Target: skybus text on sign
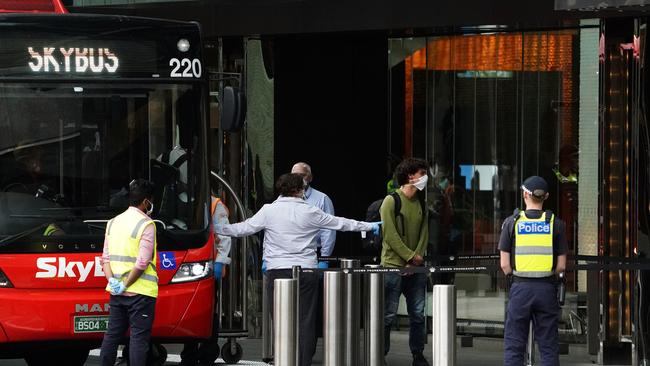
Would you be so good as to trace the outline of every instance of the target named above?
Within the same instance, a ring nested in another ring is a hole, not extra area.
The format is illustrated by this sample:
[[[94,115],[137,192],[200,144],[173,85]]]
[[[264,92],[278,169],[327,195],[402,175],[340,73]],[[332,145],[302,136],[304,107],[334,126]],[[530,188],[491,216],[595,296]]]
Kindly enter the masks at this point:
[[[119,60],[117,56],[107,48],[67,48],[43,47],[42,53],[35,51],[33,47],[28,47],[28,52],[33,60],[29,62],[30,69],[35,72],[59,72],[63,64],[63,72],[70,72],[83,73],[89,70],[94,73],[101,73],[105,71],[112,73],[116,72],[119,66]]]

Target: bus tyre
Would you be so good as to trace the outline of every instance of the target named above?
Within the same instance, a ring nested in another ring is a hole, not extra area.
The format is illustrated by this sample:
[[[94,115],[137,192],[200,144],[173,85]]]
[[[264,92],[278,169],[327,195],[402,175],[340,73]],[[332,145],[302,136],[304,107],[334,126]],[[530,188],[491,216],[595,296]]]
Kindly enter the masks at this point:
[[[240,344],[231,340],[230,340],[221,348],[221,356],[226,364],[235,364],[239,362],[243,356],[243,352],[242,348]],[[233,353],[232,344],[234,342],[235,349]]]
[[[44,354],[29,355],[24,358],[28,366],[34,366],[64,365],[69,366],[83,366],[88,358],[89,350],[86,349],[82,350],[75,349],[73,350],[67,350],[63,352],[58,352],[55,354],[48,353]]]

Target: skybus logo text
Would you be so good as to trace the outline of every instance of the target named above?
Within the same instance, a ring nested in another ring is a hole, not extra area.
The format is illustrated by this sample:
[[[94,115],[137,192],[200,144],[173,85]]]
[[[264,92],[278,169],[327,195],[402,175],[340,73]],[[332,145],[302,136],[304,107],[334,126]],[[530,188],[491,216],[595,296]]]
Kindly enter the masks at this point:
[[[105,277],[102,267],[100,257],[95,257],[94,261],[85,262],[79,261],[69,261],[64,257],[42,257],[37,259],[37,267],[40,271],[36,272],[35,277],[38,278],[67,278],[78,278],[78,282],[84,282],[92,272],[95,277]]]
[[[28,64],[31,70],[35,72],[58,72],[62,71],[67,72],[84,73],[88,71],[95,73],[101,73],[105,71],[109,73],[115,73],[119,66],[119,58],[107,48],[67,48],[43,47],[42,53],[36,50],[32,47],[28,47],[28,52],[32,59]]]

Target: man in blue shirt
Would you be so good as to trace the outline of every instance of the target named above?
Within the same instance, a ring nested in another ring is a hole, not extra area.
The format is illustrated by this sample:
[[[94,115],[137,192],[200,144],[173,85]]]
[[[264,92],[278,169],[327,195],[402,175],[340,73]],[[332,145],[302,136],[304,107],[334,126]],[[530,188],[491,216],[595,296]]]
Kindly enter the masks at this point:
[[[313,179],[311,168],[309,165],[303,162],[298,162],[292,166],[291,173],[301,175],[305,186],[304,197],[305,201],[311,205],[317,207],[327,214],[335,215],[334,207],[331,200],[326,194],[311,187],[311,183]],[[331,256],[333,251],[336,238],[336,233],[334,230],[322,229],[316,239],[317,241],[317,247],[319,248],[321,256]],[[319,263],[319,267],[323,267],[325,263]]]

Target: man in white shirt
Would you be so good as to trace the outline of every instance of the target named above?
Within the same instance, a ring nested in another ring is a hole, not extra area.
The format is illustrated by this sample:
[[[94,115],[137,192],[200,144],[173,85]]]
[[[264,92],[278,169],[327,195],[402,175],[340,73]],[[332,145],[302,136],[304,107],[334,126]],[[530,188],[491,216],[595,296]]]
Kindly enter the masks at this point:
[[[316,239],[322,229],[349,231],[370,231],[379,232],[379,224],[356,221],[330,215],[303,200],[304,186],[302,175],[288,173],[281,176],[276,183],[276,189],[281,196],[271,204],[264,205],[254,216],[243,222],[229,225],[224,225],[216,229],[217,234],[235,237],[247,236],[264,230],[263,257],[266,263],[266,272],[267,300],[270,305],[270,311],[273,312],[273,286],[275,278],[292,278],[292,267],[297,265],[306,268],[317,268]],[[300,279],[299,340],[299,366],[310,366],[316,346],[316,338],[315,331],[318,275],[314,273],[302,273]]]
[[[334,215],[335,213],[332,201],[327,194],[317,190],[310,185],[313,179],[311,167],[307,164],[303,162],[298,162],[292,166],[291,173],[302,175],[305,188],[304,197],[306,202],[317,207],[327,214]],[[318,248],[320,249],[320,256],[331,256],[334,248],[336,237],[336,231],[334,230],[322,229],[316,239]],[[321,262],[318,266],[326,268],[326,262]]]

